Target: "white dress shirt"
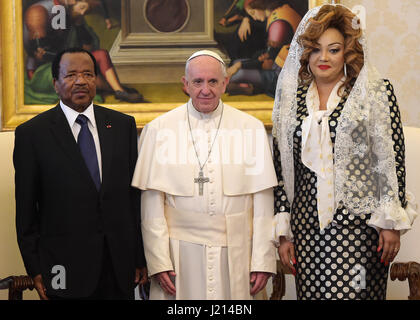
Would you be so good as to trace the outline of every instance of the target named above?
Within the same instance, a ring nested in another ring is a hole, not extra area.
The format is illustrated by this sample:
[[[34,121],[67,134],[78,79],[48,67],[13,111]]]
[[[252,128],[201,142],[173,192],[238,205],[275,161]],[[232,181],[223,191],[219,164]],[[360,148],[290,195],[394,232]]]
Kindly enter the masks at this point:
[[[99,139],[95,116],[94,112],[93,103],[90,104],[90,105],[84,112],[80,113],[74,110],[66,105],[60,100],[60,105],[65,115],[71,129],[74,137],[77,143],[78,137],[81,127],[76,121],[77,117],[81,114],[85,115],[88,119],[88,127],[93,137],[95,145],[96,150],[101,182],[102,180],[102,171],[101,152]]]

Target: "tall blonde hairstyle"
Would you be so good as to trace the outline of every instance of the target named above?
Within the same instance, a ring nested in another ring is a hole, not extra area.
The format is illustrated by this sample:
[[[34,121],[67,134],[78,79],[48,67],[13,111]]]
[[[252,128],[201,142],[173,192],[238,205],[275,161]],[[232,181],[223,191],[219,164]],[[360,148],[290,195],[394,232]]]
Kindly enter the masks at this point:
[[[309,59],[310,55],[317,46],[316,42],[325,31],[330,28],[336,29],[344,36],[344,61],[346,64],[347,77],[344,83],[339,87],[339,93],[343,87],[349,93],[355,80],[358,76],[364,64],[364,52],[359,40],[362,35],[359,18],[352,12],[344,6],[323,5],[317,15],[308,21],[308,25],[303,34],[298,39],[299,44],[304,48],[300,60],[301,66],[299,72],[299,79],[302,84],[309,84],[313,79],[313,75],[308,71]]]

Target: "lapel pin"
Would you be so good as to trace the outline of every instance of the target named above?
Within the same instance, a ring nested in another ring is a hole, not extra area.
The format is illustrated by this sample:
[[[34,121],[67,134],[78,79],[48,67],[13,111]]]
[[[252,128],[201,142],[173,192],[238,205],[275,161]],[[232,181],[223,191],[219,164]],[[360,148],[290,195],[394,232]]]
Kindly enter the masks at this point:
[[[106,127],[108,129],[112,127],[110,124],[107,124]]]

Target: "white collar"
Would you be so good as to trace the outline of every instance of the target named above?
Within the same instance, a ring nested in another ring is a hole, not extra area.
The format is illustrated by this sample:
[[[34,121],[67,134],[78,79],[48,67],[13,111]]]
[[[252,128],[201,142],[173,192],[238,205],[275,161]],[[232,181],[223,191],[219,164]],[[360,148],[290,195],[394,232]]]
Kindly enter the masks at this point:
[[[316,83],[314,80],[310,85],[307,94],[306,105],[307,103],[308,112],[310,113],[319,111],[323,113],[325,112],[334,110],[337,106],[341,100],[339,93],[339,88],[345,80],[346,78],[344,75],[336,84],[332,90],[329,96],[327,103],[326,110],[319,110],[320,105],[320,101]]]
[[[223,108],[222,105],[223,104],[221,100],[219,100],[219,103],[217,107],[214,111],[208,113],[204,113],[200,112],[193,106],[192,99],[188,100],[188,105],[189,113],[192,117],[197,119],[200,120],[213,119],[217,119],[221,114]]]
[[[78,112],[71,108],[66,105],[60,100],[60,105],[68,121],[71,128],[72,128],[78,116],[81,114],[85,115],[89,120],[94,129],[95,127],[96,129],[96,123],[93,105],[93,103],[90,104],[88,108],[87,108],[81,113]]]

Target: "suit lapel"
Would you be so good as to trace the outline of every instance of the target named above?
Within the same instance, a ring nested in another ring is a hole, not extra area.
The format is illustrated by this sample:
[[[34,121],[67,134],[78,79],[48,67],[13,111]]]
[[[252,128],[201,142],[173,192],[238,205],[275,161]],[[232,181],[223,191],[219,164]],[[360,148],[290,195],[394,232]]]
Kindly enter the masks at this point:
[[[61,109],[60,105],[56,105],[53,116],[51,120],[51,129],[58,142],[64,153],[70,158],[71,162],[76,169],[80,172],[83,177],[86,177],[87,182],[91,184],[92,188],[96,191],[95,185],[91,177],[80,151],[64,113]]]
[[[98,133],[100,144],[102,163],[102,176],[101,195],[104,189],[107,185],[111,167],[113,150],[114,144],[114,136],[113,131],[116,129],[112,127],[112,122],[109,116],[104,109],[94,105],[94,109],[95,117]]]

